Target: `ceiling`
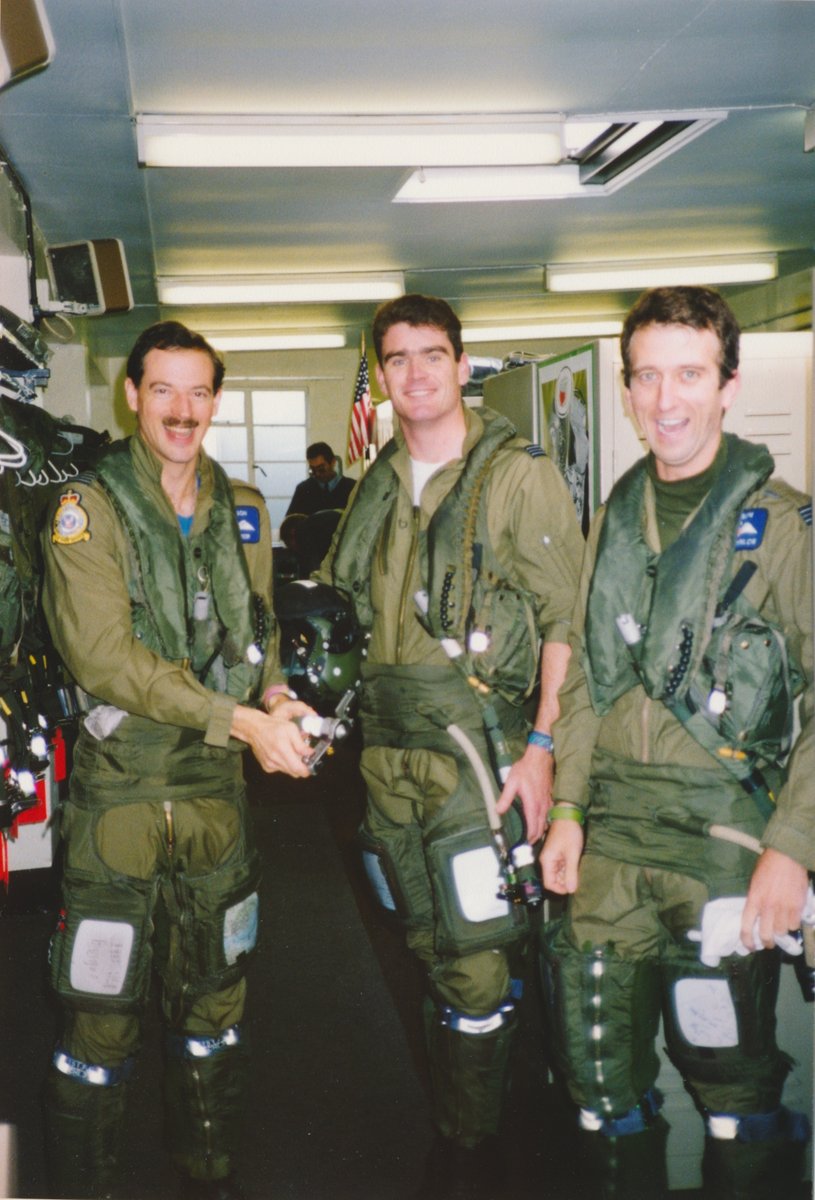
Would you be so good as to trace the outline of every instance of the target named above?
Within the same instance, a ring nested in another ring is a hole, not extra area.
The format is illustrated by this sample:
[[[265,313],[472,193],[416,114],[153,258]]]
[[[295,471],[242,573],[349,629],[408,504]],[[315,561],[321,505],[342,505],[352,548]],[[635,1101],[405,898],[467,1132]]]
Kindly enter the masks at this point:
[[[43,0],[57,48],[51,65],[10,85],[0,96],[0,143],[30,196],[34,218],[48,243],[119,237],[124,244],[136,305],[132,313],[88,320],[99,353],[126,353],[135,332],[160,315],[174,315],[203,331],[342,329],[352,344],[369,324],[374,305],[348,304],[164,310],[156,305],[155,275],[403,270],[407,288],[444,295],[468,324],[542,320],[579,314],[618,316],[632,302],[631,293],[547,294],[542,283],[546,263],[777,251],[783,273],[815,263],[815,153],[804,153],[805,110],[815,102],[815,4],[810,0],[456,0],[235,0],[186,0]],[[563,200],[401,206],[391,200],[408,173],[404,168],[149,169],[138,166],[134,118],[137,113],[204,114],[651,113],[689,110],[727,111],[725,120],[611,195]]]

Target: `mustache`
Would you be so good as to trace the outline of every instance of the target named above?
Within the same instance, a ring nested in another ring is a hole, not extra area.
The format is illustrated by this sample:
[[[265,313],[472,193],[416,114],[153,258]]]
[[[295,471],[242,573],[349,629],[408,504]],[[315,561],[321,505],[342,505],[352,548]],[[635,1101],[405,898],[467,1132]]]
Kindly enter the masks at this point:
[[[197,420],[189,419],[179,419],[170,417],[164,419],[162,423],[165,428],[171,428],[194,429],[198,427],[199,423]]]

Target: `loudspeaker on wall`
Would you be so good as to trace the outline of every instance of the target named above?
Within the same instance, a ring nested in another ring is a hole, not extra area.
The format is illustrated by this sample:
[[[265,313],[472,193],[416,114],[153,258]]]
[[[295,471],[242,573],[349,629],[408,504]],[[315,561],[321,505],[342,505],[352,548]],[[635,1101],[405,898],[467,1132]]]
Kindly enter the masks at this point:
[[[3,0],[0,4],[0,88],[20,77],[46,66],[53,59],[55,47],[49,24],[42,0]]]

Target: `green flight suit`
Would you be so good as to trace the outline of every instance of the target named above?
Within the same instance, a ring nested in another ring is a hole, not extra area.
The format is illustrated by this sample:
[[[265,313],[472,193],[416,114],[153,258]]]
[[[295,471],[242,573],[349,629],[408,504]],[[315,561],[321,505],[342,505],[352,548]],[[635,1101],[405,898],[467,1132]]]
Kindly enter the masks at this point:
[[[776,1047],[774,1012],[778,967],[775,951],[723,959],[718,967],[704,967],[686,934],[699,926],[703,906],[711,897],[745,895],[756,860],[754,851],[707,836],[710,824],[735,827],[811,869],[815,864],[815,805],[813,801],[811,508],[807,498],[773,477],[745,496],[736,512],[734,550],[723,588],[749,558],[756,568],[743,590],[744,600],[782,632],[790,659],[806,682],[800,705],[801,729],[783,771],[767,770],[768,779],[785,779],[772,798],[759,785],[746,790],[711,749],[705,749],[661,700],[651,699],[636,681],[600,715],[592,706],[586,675],[583,621],[575,616],[573,656],[561,695],[561,716],[554,729],[557,762],[556,801],[576,804],[587,812],[587,835],[577,892],[570,899],[564,924],[547,932],[546,969],[551,987],[551,1018],[558,1035],[561,1064],[574,1099],[611,1141],[642,1126],[630,1120],[638,1111],[646,1126],[658,1064],[653,1042],[662,1010],[670,1053],[704,1114],[731,1114],[736,1118],[779,1113],[773,1138],[751,1142],[741,1132],[732,1145],[708,1138],[705,1178],[732,1177],[717,1195],[765,1197],[782,1178],[779,1162],[796,1158],[779,1103],[790,1060]],[[579,612],[584,615],[606,509],[594,517],[583,568]],[[689,1037],[676,987],[687,986],[712,1028]],[[652,485],[646,479],[640,523],[647,544],[658,554],[659,543]],[[722,1022],[738,1015],[728,1036],[712,1030],[714,1006],[698,998],[725,994]],[[742,1147],[745,1174],[756,1179],[743,1190],[731,1161]],[[636,606],[637,582],[632,582],[632,609]],[[692,538],[694,512],[685,526]]]
[[[256,941],[259,864],[246,809],[240,744],[228,735],[237,700],[252,703],[260,687],[280,677],[273,635],[250,695],[246,671],[235,696],[201,684],[185,658],[168,659],[149,643],[153,635],[139,614],[140,602],[173,612],[174,597],[166,582],[175,577],[181,612],[192,613],[203,566],[222,579],[231,604],[253,611],[252,592],[271,609],[271,548],[268,516],[260,493],[237,483],[235,497],[249,507],[249,544],[242,548],[229,483],[203,452],[199,462],[199,488],[189,540],[182,538],[175,513],[161,487],[161,465],[137,434],[129,442],[133,498],[143,494],[144,524],[151,532],[151,553],[161,553],[162,593],[150,594],[155,582],[135,579],[144,566],[123,526],[120,501],[96,480],[77,479],[58,503],[43,540],[46,569],[42,602],[55,644],[68,668],[94,704],[79,735],[61,833],[65,844],[64,911],[52,942],[51,975],[65,1011],[61,1066],[49,1074],[50,1158],[57,1195],[103,1194],[113,1176],[124,1109],[125,1081],[140,1041],[140,1019],[154,966],[163,979],[162,1009],[169,1036],[165,1084],[170,1152],[181,1171],[199,1178],[227,1176],[233,1163],[247,1051],[238,1033],[245,997],[245,971]],[[217,548],[209,543],[209,530],[219,528]]]
[[[521,924],[476,947],[456,950],[444,925],[444,885],[434,864],[445,834],[466,836],[477,827],[483,844],[490,841],[482,795],[444,726],[457,720],[486,758],[481,719],[469,687],[463,683],[441,645],[417,619],[414,595],[427,586],[425,548],[429,521],[459,482],[493,415],[465,408],[466,434],[461,458],[444,465],[424,485],[419,506],[413,506],[410,456],[400,433],[388,467],[394,483],[382,529],[362,570],[369,571],[369,587],[338,576],[334,566],[357,504],[363,504],[365,479],[354,493],[319,576],[345,589],[358,601],[358,617],[371,631],[361,709],[364,746],[360,763],[368,793],[364,835],[386,849],[407,909],[402,911],[409,945],[427,967],[430,999],[426,1022],[437,1128],[447,1137],[469,1147],[498,1130],[512,1032],[501,1019],[511,988],[510,953],[524,935]],[[549,641],[564,643],[574,600],[582,540],[566,486],[550,461],[524,452],[525,441],[512,435],[490,459],[481,498],[490,551],[499,560],[501,577],[533,597],[533,632]],[[528,727],[521,708],[498,697],[513,759],[523,754]],[[439,1010],[464,1016],[485,1033],[463,1036],[439,1024]],[[363,527],[381,515],[364,510]]]

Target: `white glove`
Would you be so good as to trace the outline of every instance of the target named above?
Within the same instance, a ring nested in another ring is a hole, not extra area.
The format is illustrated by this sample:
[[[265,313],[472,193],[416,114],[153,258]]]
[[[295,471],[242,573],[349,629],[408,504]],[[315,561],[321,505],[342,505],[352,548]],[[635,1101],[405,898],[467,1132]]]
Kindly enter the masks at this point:
[[[747,897],[723,897],[709,902],[704,906],[700,930],[691,930],[686,934],[689,940],[701,943],[700,960],[705,966],[716,967],[722,958],[734,954],[743,956],[751,953],[751,948],[745,947],[740,938],[741,919]],[[775,944],[790,955],[799,955],[802,951],[801,942],[790,932],[774,936]],[[810,884],[801,922],[815,925],[815,896]],[[758,939],[759,921],[757,917],[753,929],[755,944],[759,944]]]

